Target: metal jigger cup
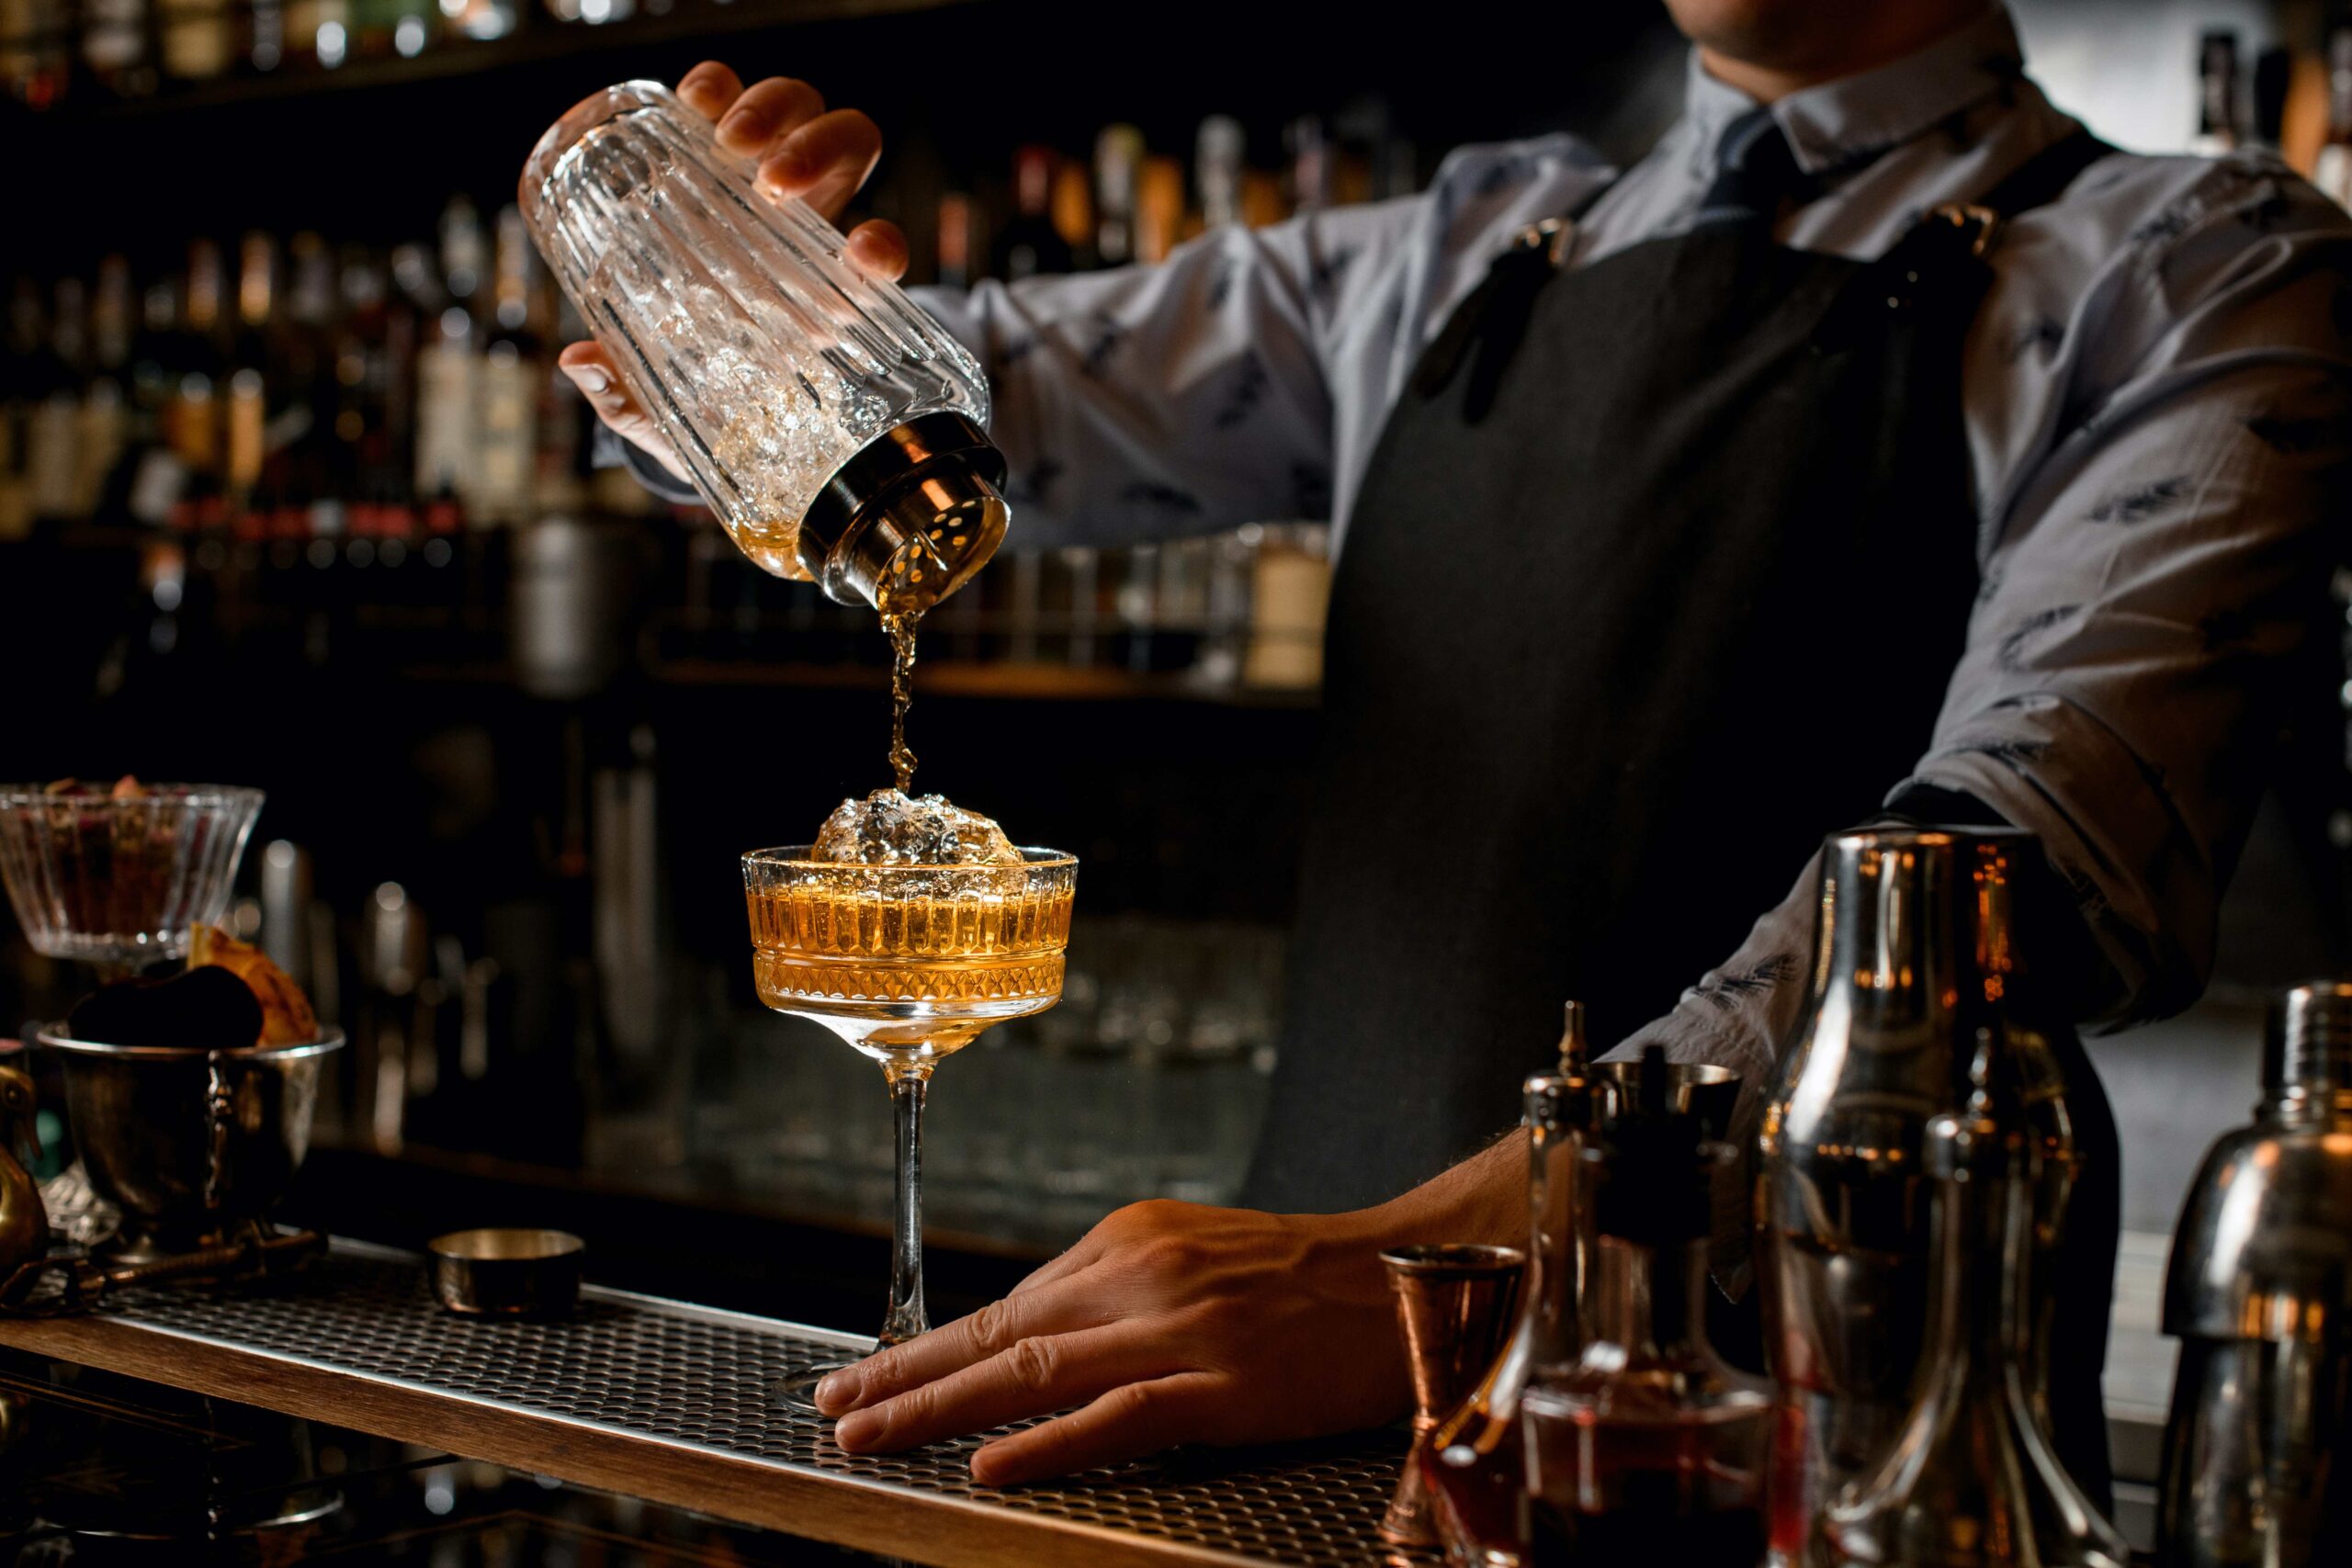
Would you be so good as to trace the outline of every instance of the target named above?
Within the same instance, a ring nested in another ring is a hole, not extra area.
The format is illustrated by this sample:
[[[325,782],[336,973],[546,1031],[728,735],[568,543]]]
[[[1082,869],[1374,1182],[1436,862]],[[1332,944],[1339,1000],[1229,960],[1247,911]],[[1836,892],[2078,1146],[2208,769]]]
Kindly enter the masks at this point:
[[[1384,1539],[1396,1545],[1429,1546],[1438,1542],[1421,1468],[1425,1450],[1441,1419],[1463,1404],[1496,1359],[1511,1325],[1525,1264],[1525,1253],[1510,1247],[1451,1244],[1406,1247],[1382,1253],[1405,1342],[1415,1398],[1414,1443],[1379,1530]]]

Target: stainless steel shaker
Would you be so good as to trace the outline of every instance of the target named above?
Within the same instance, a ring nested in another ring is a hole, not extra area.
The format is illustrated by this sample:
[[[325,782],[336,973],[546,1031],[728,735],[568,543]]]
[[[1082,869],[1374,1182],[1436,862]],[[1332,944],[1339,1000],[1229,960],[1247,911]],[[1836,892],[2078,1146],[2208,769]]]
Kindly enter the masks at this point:
[[[1782,1564],[1804,1561],[1819,1514],[1842,1487],[1866,1474],[1897,1440],[1911,1411],[1928,1313],[1933,1183],[1926,1164],[1930,1122],[1964,1104],[1977,1030],[1996,1029],[2007,1046],[1991,1094],[2003,1122],[2025,1128],[2038,1149],[2032,1218],[2038,1249],[2025,1375],[2036,1406],[2046,1410],[2061,1459],[2097,1506],[2106,1506],[2109,1473],[2098,1379],[2104,1357],[2120,1204],[2112,1114],[2059,1006],[2026,966],[2034,921],[2060,904],[2037,840],[2016,830],[1893,827],[1833,835],[1825,844],[1811,998],[1785,1050],[1761,1116],[1758,1258],[1767,1354],[1782,1398],[1770,1502],[1772,1560]]]
[[[2228,1134],[2212,1147],[2188,1197],[2171,1253],[2163,1327],[2183,1342],[2165,1443],[2157,1557],[2169,1568],[2285,1568],[2352,1561],[2352,982],[2300,986],[2280,998],[2267,1041],[2262,1097],[2251,1124]]]

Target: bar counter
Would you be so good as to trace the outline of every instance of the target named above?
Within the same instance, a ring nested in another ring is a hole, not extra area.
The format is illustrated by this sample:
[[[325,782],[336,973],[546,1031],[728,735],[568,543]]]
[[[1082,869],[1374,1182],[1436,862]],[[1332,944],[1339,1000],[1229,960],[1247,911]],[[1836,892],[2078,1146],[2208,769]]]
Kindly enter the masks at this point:
[[[1049,1484],[992,1492],[968,1479],[972,1438],[893,1457],[849,1456],[832,1445],[828,1424],[785,1409],[774,1386],[822,1354],[864,1342],[828,1331],[588,1285],[575,1314],[550,1321],[463,1319],[442,1313],[415,1255],[341,1241],[291,1278],[223,1292],[154,1287],[113,1299],[88,1315],[0,1322],[0,1448],[23,1479],[0,1518],[22,1550],[38,1537],[75,1537],[77,1551],[107,1531],[187,1550],[215,1514],[234,1542],[228,1561],[284,1560],[264,1538],[299,1532],[300,1553],[353,1551],[440,1562],[434,1539],[503,1532],[514,1561],[554,1561],[545,1551],[567,1536],[637,1541],[644,1561],[808,1563],[870,1561],[862,1552],[940,1565],[1350,1563],[1422,1561],[1381,1543],[1375,1531],[1405,1446],[1396,1432],[1266,1450],[1174,1455]]]

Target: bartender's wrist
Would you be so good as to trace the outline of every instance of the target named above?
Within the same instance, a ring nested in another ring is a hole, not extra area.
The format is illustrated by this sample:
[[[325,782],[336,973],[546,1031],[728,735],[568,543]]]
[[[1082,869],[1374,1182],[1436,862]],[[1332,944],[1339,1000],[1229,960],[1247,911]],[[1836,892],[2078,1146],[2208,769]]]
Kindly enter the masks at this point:
[[[1525,1131],[1517,1128],[1485,1149],[1385,1203],[1341,1218],[1355,1220],[1378,1243],[1373,1250],[1407,1245],[1453,1243],[1523,1246],[1528,1229],[1527,1146]]]

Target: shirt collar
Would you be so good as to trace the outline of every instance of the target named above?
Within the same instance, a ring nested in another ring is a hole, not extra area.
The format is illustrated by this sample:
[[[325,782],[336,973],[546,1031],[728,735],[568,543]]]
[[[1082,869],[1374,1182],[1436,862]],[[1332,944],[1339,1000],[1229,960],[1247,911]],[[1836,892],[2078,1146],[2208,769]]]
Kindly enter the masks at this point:
[[[1784,131],[1800,170],[1811,175],[1831,172],[1916,137],[1951,117],[2010,88],[2021,73],[2024,56],[2007,6],[1996,4],[1967,24],[1906,57],[1875,69],[1792,93],[1773,105],[1774,117]],[[1756,107],[1756,99],[1707,73],[1694,48],[1689,56],[1684,118],[1709,160],[1730,119]]]

